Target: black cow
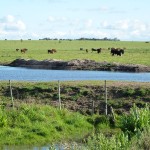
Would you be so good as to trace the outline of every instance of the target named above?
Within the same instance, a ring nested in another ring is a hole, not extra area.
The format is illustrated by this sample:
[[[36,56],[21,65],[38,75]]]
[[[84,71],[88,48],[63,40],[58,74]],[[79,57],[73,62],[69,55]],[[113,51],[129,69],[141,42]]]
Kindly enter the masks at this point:
[[[48,55],[49,53],[53,54],[55,52],[52,50],[48,50]]]
[[[91,52],[96,51],[98,52],[96,53],[101,53],[101,48],[96,49],[94,48],[90,49],[93,51]]]
[[[101,53],[101,48],[99,48],[98,50],[97,48],[97,53]]]
[[[117,55],[118,56],[122,56],[124,53],[124,49],[116,48],[111,48],[111,52],[112,56]]]

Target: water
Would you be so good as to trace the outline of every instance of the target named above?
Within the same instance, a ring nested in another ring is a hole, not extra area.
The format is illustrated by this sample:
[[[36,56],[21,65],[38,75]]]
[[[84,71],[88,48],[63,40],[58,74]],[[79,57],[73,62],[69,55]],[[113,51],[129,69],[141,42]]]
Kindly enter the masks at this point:
[[[17,67],[1,66],[0,67],[0,79],[1,81],[8,80],[27,81],[54,81],[58,80],[63,81],[84,80],[114,80],[129,81],[146,82],[150,82],[150,73],[132,73],[118,72],[100,71],[88,71],[70,70],[52,70],[34,69],[30,69]]]

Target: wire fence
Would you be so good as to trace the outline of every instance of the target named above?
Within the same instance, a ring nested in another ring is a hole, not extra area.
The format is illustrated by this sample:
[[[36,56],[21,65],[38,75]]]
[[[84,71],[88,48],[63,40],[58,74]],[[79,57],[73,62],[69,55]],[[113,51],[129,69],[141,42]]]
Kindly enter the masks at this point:
[[[116,80],[115,82],[109,81],[103,80],[105,81],[96,81],[95,80],[96,84],[93,84],[93,82],[84,82],[82,85],[82,81],[65,81],[45,82],[47,83],[39,82],[26,82],[10,81],[0,82],[0,105],[3,106],[10,106],[14,109],[16,107],[21,103],[25,103],[42,104],[50,105],[56,107],[61,110],[65,108],[70,110],[77,111],[82,112],[80,113],[92,114],[96,113],[108,115],[112,112],[112,107],[114,107],[114,105],[118,107],[122,107],[123,103],[125,104],[126,102],[122,100],[118,99],[118,102],[112,95],[112,94],[116,94],[121,95],[119,89],[115,89]],[[122,85],[126,85],[129,87],[132,85],[126,82],[118,82],[117,85],[118,87],[122,87]],[[129,92],[131,91],[126,91]],[[130,103],[132,106],[131,102]]]

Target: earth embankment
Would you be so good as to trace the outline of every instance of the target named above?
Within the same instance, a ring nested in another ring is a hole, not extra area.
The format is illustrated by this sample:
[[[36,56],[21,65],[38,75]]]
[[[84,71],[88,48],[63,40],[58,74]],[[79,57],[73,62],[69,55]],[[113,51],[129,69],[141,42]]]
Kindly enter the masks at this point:
[[[8,64],[9,66],[18,67],[23,67],[37,69],[46,69],[63,70],[89,70],[106,71],[114,71],[131,72],[150,72],[150,66],[148,66],[137,64],[123,64],[117,63],[101,62],[97,62],[93,60],[86,60],[88,59],[80,60],[76,59],[68,61],[58,60],[53,59],[49,60],[37,61],[39,60],[29,60],[21,59],[17,59],[15,60],[9,64]]]

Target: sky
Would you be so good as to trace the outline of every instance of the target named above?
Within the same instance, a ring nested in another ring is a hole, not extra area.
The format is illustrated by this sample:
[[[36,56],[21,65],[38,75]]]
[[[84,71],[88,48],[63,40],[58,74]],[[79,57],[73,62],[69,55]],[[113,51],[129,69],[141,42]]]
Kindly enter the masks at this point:
[[[116,38],[122,41],[150,41],[150,0],[0,0],[0,40],[6,39],[10,40],[27,39],[37,39],[48,38],[67,39],[90,38],[97,38],[101,39],[106,37],[111,39]]]

